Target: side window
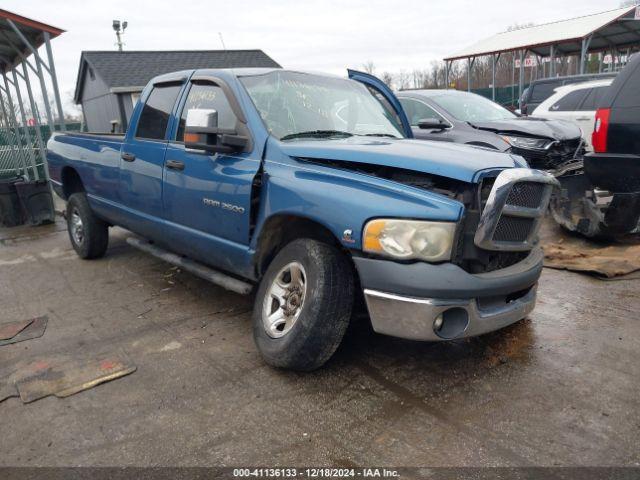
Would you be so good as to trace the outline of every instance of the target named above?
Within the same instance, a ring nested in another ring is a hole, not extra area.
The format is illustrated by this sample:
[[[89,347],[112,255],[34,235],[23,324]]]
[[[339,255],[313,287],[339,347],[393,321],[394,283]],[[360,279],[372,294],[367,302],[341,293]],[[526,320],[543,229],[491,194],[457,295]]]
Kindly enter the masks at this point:
[[[407,98],[401,98],[400,101],[405,111],[411,125],[412,126],[417,126],[420,120],[432,118],[441,120],[446,122],[446,120],[431,107],[419,101]]]
[[[550,111],[576,111],[582,100],[585,96],[588,89],[582,89],[580,90],[576,90],[569,93],[560,99],[550,107]]]
[[[154,87],[144,106],[139,119],[136,134],[136,138],[155,139],[164,140],[169,119],[178,95],[182,87],[182,84],[163,84]]]
[[[532,89],[529,102],[534,103],[541,103],[552,95],[554,91],[559,85],[557,82],[547,82],[543,83],[535,84],[531,87]]]
[[[237,119],[232,109],[230,104],[221,87],[208,82],[197,83],[193,82],[191,86],[184,106],[181,115],[176,140],[182,142],[184,136],[187,114],[190,109],[215,109],[218,113],[218,128],[234,130],[236,127]]]
[[[595,111],[600,101],[603,97],[606,91],[610,87],[604,86],[600,87],[595,87],[589,90],[580,108],[581,111]]]
[[[635,69],[626,80],[615,99],[613,107],[640,107],[640,64],[636,63]]]

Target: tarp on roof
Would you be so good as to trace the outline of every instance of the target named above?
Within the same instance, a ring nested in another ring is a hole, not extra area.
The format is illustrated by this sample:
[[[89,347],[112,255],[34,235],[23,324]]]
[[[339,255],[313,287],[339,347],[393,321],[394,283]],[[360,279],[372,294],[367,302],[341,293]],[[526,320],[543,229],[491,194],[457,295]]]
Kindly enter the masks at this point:
[[[125,89],[138,90],[145,86],[150,79],[159,75],[175,71],[206,68],[280,68],[278,63],[261,50],[192,50],[188,51],[88,51],[82,52],[74,99],[77,104],[80,100],[84,72],[87,66],[91,67],[96,75],[100,77],[112,91],[121,91]]]
[[[526,49],[543,56],[549,55],[550,45],[559,45],[559,53],[566,54],[580,53],[582,39],[597,32],[590,45],[590,51],[596,51],[600,49],[610,49],[612,44],[620,48],[640,43],[640,19],[634,19],[637,6],[632,6],[570,19],[500,33],[485,39],[444,59],[453,60],[486,55],[516,50]]]

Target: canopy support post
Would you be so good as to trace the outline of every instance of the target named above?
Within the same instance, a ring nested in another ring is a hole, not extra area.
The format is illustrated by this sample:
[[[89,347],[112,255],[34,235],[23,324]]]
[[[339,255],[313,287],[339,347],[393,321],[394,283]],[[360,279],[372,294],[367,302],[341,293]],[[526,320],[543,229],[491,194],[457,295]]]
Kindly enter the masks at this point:
[[[5,87],[1,89],[5,92],[7,99],[6,107],[8,108],[8,113],[6,113],[7,119],[8,119],[14,134],[16,149],[16,160],[20,160],[25,175],[28,175],[27,168],[27,162],[23,148],[19,129],[17,119],[15,115],[15,109],[6,78],[3,73]],[[5,108],[3,100],[3,110]]]
[[[25,62],[23,59],[22,65],[23,73],[27,91],[27,95],[29,100],[33,118],[35,123],[34,128],[35,126],[36,137],[39,149],[40,157],[41,161],[42,161],[45,180],[49,181],[48,165],[46,159],[46,149],[41,129],[41,125],[36,103],[34,98],[29,76]]]
[[[33,144],[27,123],[26,115],[19,86],[17,75],[15,69],[12,69],[13,85],[16,94],[19,111],[22,122],[22,127],[24,134],[25,143],[27,144],[27,155],[33,169],[33,177],[35,180],[39,180],[39,174],[37,170],[36,160],[33,149]],[[2,74],[5,86],[5,88],[9,89],[6,74],[3,72]],[[27,177],[31,179],[31,177],[27,172]]]
[[[453,60],[449,61],[445,61],[445,89],[449,89],[450,79],[450,71]]]
[[[521,50],[520,51],[520,61],[519,76],[518,99],[518,104],[519,108],[521,108],[520,101],[523,92],[524,72],[524,60],[525,50],[523,49]]]
[[[580,74],[584,74],[586,69],[587,54],[593,35],[589,35],[582,40],[581,54],[580,57]]]
[[[492,54],[492,99],[495,103],[496,95],[496,55]]]
[[[44,35],[46,49],[48,60],[49,71],[53,88],[53,91],[55,99],[61,131],[65,132],[66,128],[62,106],[59,90],[53,55],[50,40],[50,33],[45,31],[43,35]]]
[[[468,59],[467,78],[468,82],[467,86],[467,90],[470,92],[471,91],[471,87],[472,71],[475,61],[475,57],[473,58],[469,57]]]
[[[553,45],[550,45],[550,60],[549,73],[549,77],[554,77],[555,75],[555,45],[551,44]]]
[[[20,169],[17,161],[21,156],[16,143],[16,137],[14,132],[5,107],[5,101],[1,91],[0,93],[0,107],[1,107],[3,123],[7,133],[6,137],[15,156],[16,160],[13,164],[16,176],[20,176]],[[11,153],[7,152],[10,157]]]

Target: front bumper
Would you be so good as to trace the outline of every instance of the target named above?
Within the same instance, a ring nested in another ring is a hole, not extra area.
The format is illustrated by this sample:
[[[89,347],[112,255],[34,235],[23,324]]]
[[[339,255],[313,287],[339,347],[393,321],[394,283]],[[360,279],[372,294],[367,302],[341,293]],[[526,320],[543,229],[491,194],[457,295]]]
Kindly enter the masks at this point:
[[[432,265],[424,263],[404,264],[376,259],[354,258],[358,270],[373,328],[378,333],[414,340],[438,341],[475,336],[502,328],[522,319],[532,311],[535,305],[537,281],[541,273],[543,258],[542,251],[536,247],[525,260],[504,269],[483,274],[470,274],[453,264]],[[436,319],[442,324],[437,329]]]

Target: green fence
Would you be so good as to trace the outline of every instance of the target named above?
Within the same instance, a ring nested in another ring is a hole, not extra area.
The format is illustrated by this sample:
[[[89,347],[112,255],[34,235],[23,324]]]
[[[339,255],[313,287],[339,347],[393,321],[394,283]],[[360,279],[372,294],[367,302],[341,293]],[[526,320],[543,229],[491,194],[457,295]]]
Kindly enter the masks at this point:
[[[0,128],[0,178],[9,178],[17,176],[27,176],[32,179],[35,178],[34,171],[34,162],[40,178],[44,178],[43,154],[38,147],[36,131],[36,127],[19,127],[17,140],[13,129]],[[47,125],[39,127],[45,145],[51,134],[51,130]],[[66,128],[70,131],[80,131],[81,123],[67,123]]]

